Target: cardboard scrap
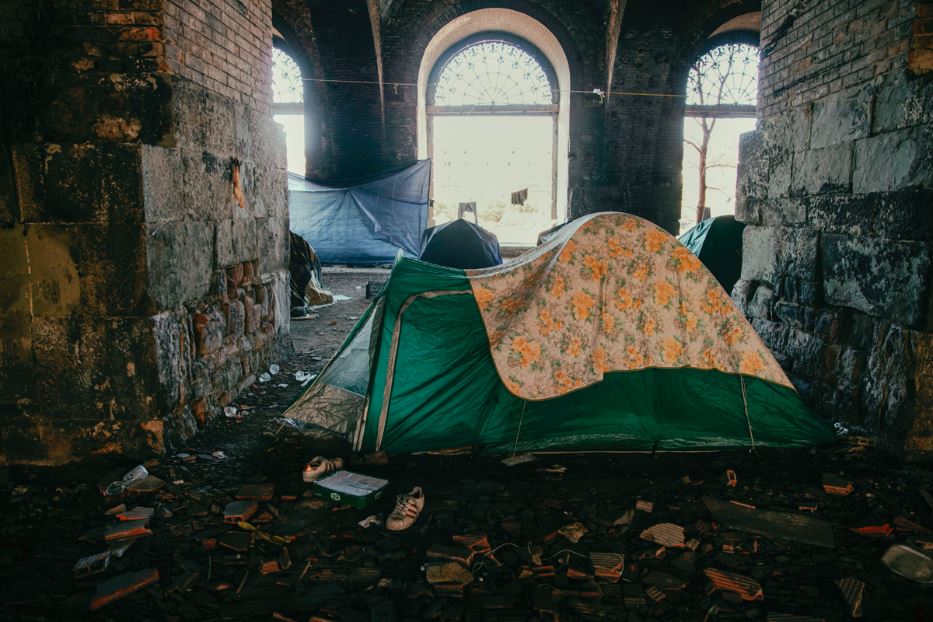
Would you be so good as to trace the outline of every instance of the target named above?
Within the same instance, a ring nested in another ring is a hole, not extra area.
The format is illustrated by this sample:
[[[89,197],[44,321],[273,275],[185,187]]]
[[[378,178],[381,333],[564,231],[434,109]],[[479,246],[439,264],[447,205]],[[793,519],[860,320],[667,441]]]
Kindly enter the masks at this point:
[[[640,535],[641,539],[656,543],[666,547],[681,548],[685,547],[685,541],[684,528],[678,525],[671,523],[660,523],[644,530]]]
[[[624,555],[610,552],[590,552],[589,557],[594,569],[595,576],[609,581],[615,583],[619,581],[624,570],[625,566]]]
[[[716,589],[721,591],[725,591],[737,594],[742,600],[749,601],[764,600],[764,595],[761,585],[755,580],[745,576],[712,568],[706,568],[704,573]]]

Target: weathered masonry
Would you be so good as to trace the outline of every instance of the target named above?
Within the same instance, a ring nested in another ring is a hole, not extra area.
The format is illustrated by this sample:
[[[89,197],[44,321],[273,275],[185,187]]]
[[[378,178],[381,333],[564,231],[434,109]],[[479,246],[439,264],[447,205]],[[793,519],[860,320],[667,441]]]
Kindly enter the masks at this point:
[[[55,463],[106,453],[137,455],[156,452],[191,433],[288,348],[287,205],[283,154],[277,130],[269,118],[271,13],[268,3],[227,0],[207,4],[182,0],[41,2],[5,2],[0,58],[4,74],[3,146],[0,155],[0,428],[4,460]]]
[[[745,230],[742,279],[734,293],[811,406],[826,417],[867,427],[912,451],[933,449],[933,297],[931,293],[931,240],[933,236],[933,88],[930,83],[933,4],[925,2],[854,1],[814,2],[779,1],[763,3],[759,130],[744,137],[741,147],[739,218],[752,225]]]
[[[912,454],[933,451],[933,153],[933,85],[933,2],[924,0],[94,0],[0,0],[0,443],[0,461],[58,463],[104,454],[156,454],[190,436],[269,364],[290,351],[287,278],[288,204],[284,134],[272,119],[271,69],[273,45],[286,52],[300,67],[304,96],[288,108],[303,115],[306,176],[320,181],[349,180],[424,157],[429,76],[440,58],[467,38],[495,33],[547,59],[560,94],[554,97],[557,202],[571,217],[607,209],[631,212],[676,232],[681,213],[687,76],[696,59],[723,42],[759,46],[758,129],[742,138],[735,215],[746,224],[742,279],[732,293],[815,411],[834,421],[863,426]]]

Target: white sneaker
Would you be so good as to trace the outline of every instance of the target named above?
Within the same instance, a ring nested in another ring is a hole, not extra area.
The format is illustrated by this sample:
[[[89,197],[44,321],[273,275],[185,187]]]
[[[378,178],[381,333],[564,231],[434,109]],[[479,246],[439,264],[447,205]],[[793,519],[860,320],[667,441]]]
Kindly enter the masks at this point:
[[[387,519],[385,524],[387,529],[393,531],[401,531],[409,528],[415,523],[423,508],[425,501],[425,497],[421,487],[415,487],[407,494],[397,496],[395,508]]]
[[[320,456],[314,458],[304,467],[302,478],[305,483],[311,483],[328,474],[343,468],[343,460],[339,458],[328,459]]]

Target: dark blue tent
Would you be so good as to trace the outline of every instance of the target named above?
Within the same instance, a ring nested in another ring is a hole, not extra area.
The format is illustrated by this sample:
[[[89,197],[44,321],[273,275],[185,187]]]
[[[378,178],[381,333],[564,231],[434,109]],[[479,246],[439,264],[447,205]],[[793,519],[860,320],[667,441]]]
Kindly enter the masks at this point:
[[[462,218],[427,229],[423,234],[419,258],[424,261],[448,267],[462,269],[476,269],[494,266],[502,263],[498,239],[494,234],[476,224],[467,221]]]
[[[417,256],[420,250],[420,238],[427,224],[428,197],[431,168],[431,160],[423,160],[404,168],[344,184],[326,185],[312,182],[300,176],[289,173],[289,195],[290,229],[310,243],[322,263],[372,264],[391,263],[400,250],[411,256]]]

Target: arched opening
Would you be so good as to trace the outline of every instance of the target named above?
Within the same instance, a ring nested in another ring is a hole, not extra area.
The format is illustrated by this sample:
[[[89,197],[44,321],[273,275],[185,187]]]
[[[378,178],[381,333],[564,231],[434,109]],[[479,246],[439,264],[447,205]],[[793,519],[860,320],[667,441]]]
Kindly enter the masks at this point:
[[[502,244],[512,246],[534,246],[538,233],[566,220],[569,65],[556,37],[541,24],[527,15],[506,9],[484,9],[464,15],[443,27],[427,46],[419,75],[419,156],[433,159],[432,192],[432,225],[455,219],[462,213],[461,204],[475,203],[475,220],[498,236]]]
[[[278,47],[274,47],[272,53],[273,119],[284,128],[286,136],[287,167],[289,172],[305,177],[306,170],[304,82],[301,70],[297,62],[286,52]]]
[[[739,135],[755,129],[759,59],[757,46],[732,35],[731,42],[716,43],[718,36],[693,65],[688,73],[684,130],[683,187],[682,203],[681,231],[688,229],[705,218],[734,214]]]

